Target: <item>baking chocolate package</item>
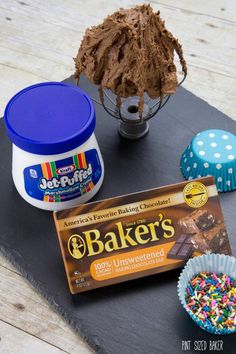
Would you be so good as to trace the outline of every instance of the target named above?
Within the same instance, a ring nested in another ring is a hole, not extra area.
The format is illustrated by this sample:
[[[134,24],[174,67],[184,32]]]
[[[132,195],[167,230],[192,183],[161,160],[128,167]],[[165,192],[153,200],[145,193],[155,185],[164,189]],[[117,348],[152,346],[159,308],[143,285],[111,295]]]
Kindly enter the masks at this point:
[[[181,267],[185,264],[189,258],[206,253],[222,253],[230,255],[231,251],[216,188],[213,177],[207,177],[196,180],[189,181],[133,194],[108,199],[98,202],[90,203],[62,211],[54,212],[54,217],[70,290],[72,294],[129,280]]]

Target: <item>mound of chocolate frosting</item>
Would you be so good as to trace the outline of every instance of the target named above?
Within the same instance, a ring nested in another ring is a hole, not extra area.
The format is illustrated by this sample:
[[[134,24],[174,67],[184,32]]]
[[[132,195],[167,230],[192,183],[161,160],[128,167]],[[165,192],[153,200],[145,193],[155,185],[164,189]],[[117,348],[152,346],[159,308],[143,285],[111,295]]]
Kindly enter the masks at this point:
[[[174,52],[178,54],[182,68],[183,74],[187,73],[186,63],[183,56],[182,48],[177,39],[165,28],[165,24],[160,17],[160,12],[154,13],[150,5],[142,5],[129,9],[122,9],[107,17],[102,24],[87,29],[78,52],[75,62],[76,68],[75,77],[79,78],[80,74],[84,73],[89,80],[100,87],[101,99],[103,99],[102,92],[103,87],[109,89],[117,95],[119,105],[121,97],[140,96],[140,110],[142,110],[145,91],[152,99],[175,93],[178,82],[174,60]]]

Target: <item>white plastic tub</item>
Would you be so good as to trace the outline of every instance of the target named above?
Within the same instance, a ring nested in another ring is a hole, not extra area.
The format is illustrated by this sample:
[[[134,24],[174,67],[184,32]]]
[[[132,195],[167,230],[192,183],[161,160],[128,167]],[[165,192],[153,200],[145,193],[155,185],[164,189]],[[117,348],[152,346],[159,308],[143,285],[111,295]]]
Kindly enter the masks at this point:
[[[29,203],[39,208],[47,210],[59,210],[71,207],[88,201],[97,193],[102,184],[104,176],[104,165],[98,144],[94,134],[95,122],[95,112],[90,98],[79,88],[60,83],[43,83],[31,86],[18,93],[11,99],[6,108],[4,117],[8,135],[13,144],[12,175],[16,188],[21,196]]]

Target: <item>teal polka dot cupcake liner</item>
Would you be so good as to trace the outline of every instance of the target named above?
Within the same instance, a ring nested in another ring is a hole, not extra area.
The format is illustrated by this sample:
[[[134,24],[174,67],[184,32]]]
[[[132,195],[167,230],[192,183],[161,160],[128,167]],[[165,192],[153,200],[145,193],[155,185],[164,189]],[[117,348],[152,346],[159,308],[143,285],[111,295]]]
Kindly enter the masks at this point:
[[[236,136],[224,130],[211,129],[199,133],[194,137],[189,145],[185,150],[181,157],[180,166],[182,172],[185,179],[191,180],[192,179],[208,176],[214,176],[216,185],[219,192],[231,191],[236,189]]]
[[[206,322],[201,321],[187,306],[186,302],[185,297],[186,290],[189,283],[192,278],[199,273],[203,272],[207,272],[219,274],[222,273],[226,274],[236,280],[236,258],[232,256],[229,256],[221,254],[207,254],[190,259],[186,264],[181,273],[178,282],[177,290],[179,299],[183,307],[187,312],[192,319],[199,327],[208,332],[215,334],[222,335],[231,334],[236,332],[236,325],[234,328],[230,329],[227,328],[219,329],[212,325]]]

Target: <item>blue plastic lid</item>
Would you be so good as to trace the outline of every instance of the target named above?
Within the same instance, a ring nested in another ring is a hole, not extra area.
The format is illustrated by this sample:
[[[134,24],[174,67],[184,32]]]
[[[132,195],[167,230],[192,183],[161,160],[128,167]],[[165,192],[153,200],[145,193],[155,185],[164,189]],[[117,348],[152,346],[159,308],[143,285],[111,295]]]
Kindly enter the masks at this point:
[[[11,98],[5,109],[4,118],[6,127],[9,138],[15,145],[24,150],[32,153],[46,155],[57,154],[72,150],[85,142],[90,137],[94,130],[96,121],[94,108],[91,99],[84,91],[77,87],[62,83],[56,82],[47,82],[30,86],[21,91]]]

